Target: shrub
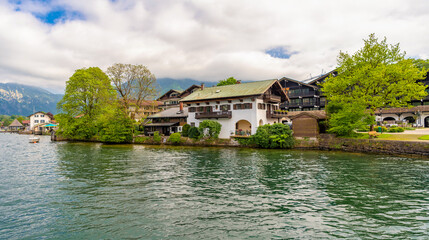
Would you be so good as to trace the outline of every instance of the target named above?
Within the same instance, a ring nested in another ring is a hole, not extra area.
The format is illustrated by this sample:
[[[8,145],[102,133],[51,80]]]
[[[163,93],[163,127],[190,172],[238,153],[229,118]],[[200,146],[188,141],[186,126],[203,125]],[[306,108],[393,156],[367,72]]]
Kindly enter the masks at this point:
[[[161,143],[161,136],[159,135],[159,131],[155,131],[154,134],[153,138],[154,142],[159,143]]]
[[[168,141],[174,144],[179,144],[181,141],[181,134],[179,133],[173,133],[173,135],[172,133],[168,139]]]
[[[100,128],[99,137],[100,141],[110,143],[121,143],[132,142],[133,138],[133,129],[134,131],[133,121],[126,115],[119,114],[115,116],[116,115],[109,116],[104,118]]]
[[[389,130],[389,132],[404,132],[404,128],[395,126],[392,126]]]
[[[135,137],[134,140],[135,143],[143,143],[149,139],[148,137]]]
[[[267,124],[262,126],[259,126],[256,133],[253,137],[254,143],[258,146],[262,148],[292,148],[294,144],[294,140],[292,136],[292,132],[288,126],[280,123],[276,123],[272,125]]]
[[[207,137],[217,139],[219,134],[221,130],[222,125],[219,122],[211,120],[205,120],[200,123],[199,128],[200,134],[201,134],[205,131],[203,130],[207,128],[209,129],[208,134],[209,136]]]
[[[182,136],[184,137],[188,137],[188,133],[191,126],[189,124],[185,124],[182,128]]]
[[[388,132],[388,130],[385,126],[381,126],[381,132]],[[380,132],[380,127],[378,126],[374,128],[376,129],[375,130],[378,132]]]
[[[362,126],[356,130],[358,131],[356,132],[369,132],[370,130],[370,126]]]
[[[236,138],[235,141],[236,139],[238,143],[243,146],[251,146],[255,144],[254,142],[254,138],[252,137],[248,138]]]
[[[200,137],[200,133],[197,127],[190,127],[189,131],[188,132],[188,137],[192,138],[193,139],[199,139]]]
[[[416,130],[416,128],[410,127],[406,127],[403,129],[408,130]]]

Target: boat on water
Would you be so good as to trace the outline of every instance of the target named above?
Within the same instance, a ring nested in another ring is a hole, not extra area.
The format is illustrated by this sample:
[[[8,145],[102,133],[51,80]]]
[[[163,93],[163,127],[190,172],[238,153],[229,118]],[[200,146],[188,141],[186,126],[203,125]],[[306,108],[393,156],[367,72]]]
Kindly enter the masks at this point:
[[[40,139],[41,138],[35,137],[30,137],[29,140],[30,143],[39,143]]]

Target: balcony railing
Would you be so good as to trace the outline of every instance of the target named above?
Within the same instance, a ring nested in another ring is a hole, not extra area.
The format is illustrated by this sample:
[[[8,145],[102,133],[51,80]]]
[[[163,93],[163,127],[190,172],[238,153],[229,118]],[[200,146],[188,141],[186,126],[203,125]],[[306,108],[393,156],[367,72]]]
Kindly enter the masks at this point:
[[[282,118],[287,116],[287,112],[285,111],[267,111],[267,118]]]
[[[229,120],[232,116],[232,112],[230,111],[219,111],[217,112],[200,112],[196,113],[195,117],[196,119],[207,118],[229,118]]]
[[[277,103],[281,102],[281,97],[279,96],[274,95],[270,94],[266,95],[264,95],[263,99],[270,102],[274,102]]]

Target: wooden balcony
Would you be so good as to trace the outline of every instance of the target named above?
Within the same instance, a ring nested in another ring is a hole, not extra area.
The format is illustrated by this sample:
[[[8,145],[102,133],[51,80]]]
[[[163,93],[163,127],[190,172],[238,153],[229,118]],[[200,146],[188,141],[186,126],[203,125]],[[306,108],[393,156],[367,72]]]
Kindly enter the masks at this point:
[[[232,116],[232,112],[230,111],[219,111],[217,112],[198,112],[195,114],[195,118],[197,119],[206,118],[229,118],[229,120]]]
[[[266,101],[276,103],[280,103],[281,101],[281,97],[279,96],[274,95],[270,94],[266,94],[268,95],[264,95],[263,98]]]
[[[267,118],[282,118],[287,116],[287,112],[285,111],[267,111],[266,114],[267,114]]]

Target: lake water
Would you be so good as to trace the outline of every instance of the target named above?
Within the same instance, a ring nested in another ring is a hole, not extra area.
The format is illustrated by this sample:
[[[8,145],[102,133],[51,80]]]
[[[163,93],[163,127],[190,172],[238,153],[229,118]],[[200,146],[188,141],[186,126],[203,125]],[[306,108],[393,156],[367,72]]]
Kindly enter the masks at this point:
[[[361,239],[402,239],[406,238],[429,239],[429,161],[425,159],[334,152],[203,148],[157,147],[138,145],[107,145],[88,143],[51,142],[49,137],[43,137],[38,145],[28,143],[28,135],[0,134],[0,239],[250,239],[311,239],[317,238],[326,239],[348,238]]]

